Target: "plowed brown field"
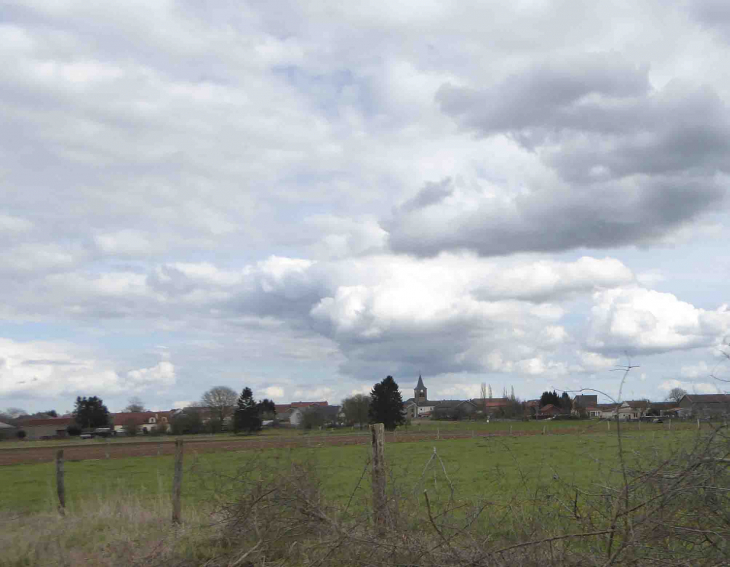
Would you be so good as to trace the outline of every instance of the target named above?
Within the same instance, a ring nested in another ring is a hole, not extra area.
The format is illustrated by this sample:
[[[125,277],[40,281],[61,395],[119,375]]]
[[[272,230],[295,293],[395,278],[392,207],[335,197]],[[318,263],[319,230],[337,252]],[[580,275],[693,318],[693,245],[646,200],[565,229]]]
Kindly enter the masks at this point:
[[[75,461],[101,459],[114,458],[144,457],[173,455],[175,448],[174,441],[168,439],[159,443],[147,441],[137,442],[113,442],[108,444],[91,441],[87,444],[4,449],[0,449],[0,465],[50,462],[54,460],[58,449],[64,449],[64,460]],[[272,448],[288,448],[330,446],[365,444],[369,442],[369,435],[365,434],[352,435],[300,436],[287,438],[261,437],[234,439],[236,438],[198,440],[194,438],[185,440],[185,451],[191,453],[204,453],[230,451],[257,450]],[[435,433],[387,433],[387,442],[414,442],[438,439]],[[472,433],[442,433],[438,438],[443,440],[448,439],[471,438]],[[578,428],[562,428],[549,433],[563,435],[586,431]],[[477,437],[509,436],[510,432],[477,433]],[[515,436],[540,435],[541,431],[522,431],[511,434]]]

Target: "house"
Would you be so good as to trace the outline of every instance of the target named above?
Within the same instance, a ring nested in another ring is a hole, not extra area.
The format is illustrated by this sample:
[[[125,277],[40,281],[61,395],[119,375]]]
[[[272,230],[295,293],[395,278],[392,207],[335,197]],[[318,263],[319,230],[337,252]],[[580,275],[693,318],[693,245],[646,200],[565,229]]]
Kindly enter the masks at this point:
[[[477,412],[477,406],[470,400],[445,400],[443,401],[434,402],[433,416],[439,419],[460,419],[471,416]]]
[[[322,415],[324,422],[324,426],[329,426],[338,425],[343,421],[344,417],[341,406],[331,406],[326,404],[316,403],[302,407],[291,408],[291,416],[289,421],[292,426],[296,427],[301,426],[305,413],[315,411]]]
[[[524,416],[531,419],[535,418],[539,411],[540,405],[540,399],[534,399],[532,400],[528,400],[523,404],[524,408]]]
[[[579,408],[578,415],[584,413],[586,417],[591,418],[600,418],[602,411],[596,406],[587,406]]]
[[[678,404],[680,415],[690,415],[694,417],[707,419],[725,417],[730,414],[730,395],[724,394],[686,394],[680,399]]]
[[[68,437],[67,427],[75,423],[74,417],[70,416],[68,417],[46,418],[34,418],[19,420],[18,425],[18,430],[25,431],[27,439],[32,440]]]
[[[288,423],[295,427],[300,426],[304,410],[311,407],[325,408],[330,406],[327,401],[317,401],[309,402],[299,401],[284,405],[277,405],[277,420],[281,423]],[[280,409],[285,410],[280,413]],[[338,408],[340,406],[332,406]]]
[[[276,419],[280,424],[291,424],[291,417],[294,411],[299,411],[288,406],[277,406]],[[279,408],[287,408],[281,410],[281,412]]]
[[[548,404],[541,407],[537,416],[538,419],[544,419],[561,415],[565,413],[563,409],[553,404]]]
[[[6,423],[0,422],[0,439],[6,439],[14,436],[16,432],[15,426]]]
[[[336,406],[323,406],[316,407],[316,410],[322,412],[325,418],[325,426],[333,426],[340,425],[344,420],[344,414],[341,406]]]
[[[619,405],[616,414],[619,420],[637,420],[644,416],[649,407],[650,402],[646,400],[639,400],[635,401],[625,401]]]
[[[509,398],[476,398],[470,400],[475,406],[479,412],[486,416],[493,417],[502,413],[513,403]]]
[[[134,433],[146,434],[155,431],[169,432],[170,422],[174,413],[174,409],[170,411],[148,412],[127,412],[113,413],[109,415],[115,433],[130,433],[133,429]]]
[[[677,407],[677,403],[672,401],[673,402],[650,402],[649,407],[647,411],[644,415],[656,415],[660,416],[669,415],[676,415]]]
[[[594,414],[597,414],[598,396],[596,395],[576,395],[572,401],[572,409],[571,413],[574,415],[586,414],[590,417],[599,417],[599,415],[589,415],[588,408],[592,409]]]
[[[607,404],[597,404],[596,408],[600,415],[599,417],[602,419],[614,419],[615,417],[618,406],[618,404],[614,403],[609,403]]]

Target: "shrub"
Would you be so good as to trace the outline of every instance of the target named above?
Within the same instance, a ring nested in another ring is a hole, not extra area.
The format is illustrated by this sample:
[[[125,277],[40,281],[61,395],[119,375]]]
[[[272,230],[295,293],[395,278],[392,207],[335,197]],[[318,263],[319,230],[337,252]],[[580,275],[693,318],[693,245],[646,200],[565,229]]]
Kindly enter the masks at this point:
[[[25,439],[27,435],[26,431],[22,430],[18,430],[20,431],[17,431],[16,435],[18,439]]]
[[[76,424],[70,424],[66,429],[68,435],[71,436],[77,436],[81,435],[82,431],[81,427]]]

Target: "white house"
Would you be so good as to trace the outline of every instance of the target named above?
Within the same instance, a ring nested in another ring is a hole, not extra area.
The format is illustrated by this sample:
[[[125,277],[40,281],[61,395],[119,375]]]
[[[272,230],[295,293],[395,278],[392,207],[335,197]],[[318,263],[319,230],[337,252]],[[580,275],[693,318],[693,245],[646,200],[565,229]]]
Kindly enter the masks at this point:
[[[125,432],[129,433],[132,428],[137,433],[144,434],[152,432],[152,430],[167,432],[170,426],[170,422],[173,412],[169,411],[162,411],[158,412],[125,412],[109,414],[116,433]]]

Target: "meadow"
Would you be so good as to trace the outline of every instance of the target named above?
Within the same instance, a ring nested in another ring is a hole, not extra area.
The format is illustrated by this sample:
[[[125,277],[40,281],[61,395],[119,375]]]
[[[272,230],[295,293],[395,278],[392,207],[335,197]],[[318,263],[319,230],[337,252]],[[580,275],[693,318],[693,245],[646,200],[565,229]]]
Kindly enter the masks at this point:
[[[0,523],[7,527],[0,533],[0,565],[231,565],[486,565],[634,565],[661,557],[667,565],[718,565],[730,557],[728,544],[706,543],[730,535],[721,515],[727,513],[727,495],[712,488],[726,485],[726,469],[701,466],[710,454],[726,455],[724,432],[708,446],[709,424],[698,431],[695,424],[623,424],[620,450],[614,424],[583,422],[452,424],[426,424],[419,432],[434,434],[428,439],[401,431],[397,443],[386,441],[388,531],[373,531],[368,444],[339,446],[327,442],[340,433],[274,431],[251,437],[250,442],[286,434],[309,440],[297,447],[185,453],[183,484],[183,525],[171,524],[172,456],[66,461],[66,515],[58,514],[53,463],[0,465]],[[693,537],[675,529],[693,529]]]
[[[511,494],[520,482],[532,489],[539,483],[556,477],[586,486],[615,468],[617,445],[615,430],[609,431],[605,423],[557,421],[538,424],[526,422],[470,423],[433,423],[412,429],[411,433],[433,432],[434,438],[426,441],[387,443],[386,457],[392,476],[401,484],[415,486],[435,448],[443,464],[440,474],[447,473],[460,497],[473,498],[496,494]],[[341,433],[310,432],[304,435],[297,431],[279,429],[247,438],[253,443],[270,437],[299,436],[311,440],[310,445],[292,449],[270,449],[185,455],[184,493],[186,503],[196,505],[211,499],[205,487],[213,479],[231,478],[237,470],[255,461],[276,469],[284,469],[297,462],[305,462],[316,471],[329,497],[336,501],[348,498],[369,459],[369,447],[365,445],[331,446],[326,444],[327,437]],[[172,456],[100,460],[66,462],[67,505],[71,508],[83,500],[108,498],[115,494],[135,494],[145,498],[166,498],[171,488]],[[0,508],[17,512],[33,512],[55,509],[55,465],[51,463],[13,465],[0,467]],[[669,430],[665,424],[623,424],[628,456],[637,448],[663,450],[691,433],[696,428],[691,423]],[[461,434],[508,433],[511,427],[514,435],[437,440],[435,435]],[[25,446],[47,445],[53,441],[25,443]],[[400,440],[407,439],[409,432],[399,432]],[[110,443],[129,443],[128,439],[118,439]],[[67,446],[66,442],[58,441],[57,446]],[[198,442],[201,436],[190,436]],[[160,442],[166,439],[146,438]],[[540,434],[545,426],[546,435]]]

